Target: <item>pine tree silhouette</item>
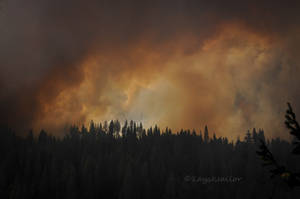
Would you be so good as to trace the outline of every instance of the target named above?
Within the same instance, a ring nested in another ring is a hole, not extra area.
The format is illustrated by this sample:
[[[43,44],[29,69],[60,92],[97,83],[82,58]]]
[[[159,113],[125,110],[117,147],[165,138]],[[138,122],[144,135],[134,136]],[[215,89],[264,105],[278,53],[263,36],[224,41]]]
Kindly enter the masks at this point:
[[[272,153],[268,148],[268,147],[265,142],[264,137],[260,137],[259,140],[260,144],[259,149],[256,153],[263,161],[263,165],[264,167],[268,167],[271,174],[271,178],[279,177],[280,180],[284,182],[292,189],[298,186],[300,186],[300,173],[298,172],[293,172],[288,169],[284,166],[279,164],[275,159],[273,154]],[[294,136],[294,139],[293,144],[294,148],[291,153],[295,155],[300,155],[300,127],[296,119],[296,116],[292,109],[290,103],[287,103],[288,107],[285,116],[286,119],[285,122],[286,127],[290,130],[290,134]],[[271,197],[272,199],[275,192],[275,186],[274,186]]]

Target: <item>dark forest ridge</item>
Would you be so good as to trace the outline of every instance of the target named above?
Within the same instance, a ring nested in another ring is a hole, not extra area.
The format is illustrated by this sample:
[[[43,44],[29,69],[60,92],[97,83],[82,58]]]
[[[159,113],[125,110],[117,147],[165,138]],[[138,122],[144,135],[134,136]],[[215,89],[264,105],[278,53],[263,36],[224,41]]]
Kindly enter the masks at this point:
[[[273,186],[269,181],[269,174],[260,166],[260,162],[255,153],[256,148],[255,139],[265,139],[263,131],[258,132],[254,129],[247,133],[243,141],[228,142],[227,138],[223,138],[214,136],[210,137],[206,127],[203,135],[197,135],[193,132],[187,131],[182,131],[177,134],[173,134],[167,129],[162,132],[157,127],[145,130],[139,127],[133,122],[121,129],[123,136],[118,136],[119,126],[111,122],[106,130],[92,124],[89,129],[73,126],[63,138],[58,138],[48,135],[44,130],[34,139],[32,132],[26,137],[15,136],[9,129],[2,129],[0,134],[1,172],[0,190],[1,198],[118,198],[189,198],[193,197],[214,198],[267,198]],[[265,140],[267,144],[282,162],[293,168],[297,166],[300,162],[289,154],[292,146],[289,142],[278,139]],[[224,178],[235,177],[242,180],[237,182],[217,182],[204,183],[198,179],[205,179],[210,177],[217,177]],[[285,198],[295,198],[299,192],[286,192],[284,187],[277,192]]]
[[[300,155],[300,149],[298,141],[300,137],[300,127],[289,103],[285,123],[290,132],[295,138],[292,143],[277,138],[269,140],[265,138],[263,130],[247,132],[243,140],[230,141],[225,137],[210,136],[206,126],[204,132],[197,135],[195,131],[182,130],[174,135],[168,127],[162,132],[157,126],[146,129],[132,121],[125,123],[122,128],[118,120],[97,125],[92,121],[88,128],[84,127],[72,126],[63,138],[49,135],[43,130],[34,138],[32,130],[25,136],[16,136],[10,128],[0,128],[0,198],[85,198],[123,198],[127,199],[142,198],[225,198],[265,198],[271,196],[285,198],[298,198],[300,189],[289,189],[300,185],[297,170],[300,164],[299,158],[295,158],[293,154]],[[264,165],[269,167],[271,175],[279,178],[275,181],[270,181],[268,171],[260,166],[261,162],[260,158],[264,161]],[[257,151],[259,143],[260,151]]]

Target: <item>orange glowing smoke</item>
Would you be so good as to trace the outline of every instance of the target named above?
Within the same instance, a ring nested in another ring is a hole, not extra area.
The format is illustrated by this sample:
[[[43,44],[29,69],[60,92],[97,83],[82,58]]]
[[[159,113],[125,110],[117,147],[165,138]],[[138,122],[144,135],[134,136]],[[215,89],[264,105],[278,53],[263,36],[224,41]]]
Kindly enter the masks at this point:
[[[175,130],[183,128],[193,128],[198,131],[206,125],[218,135],[235,138],[253,127],[264,128],[268,135],[281,135],[283,129],[282,118],[286,101],[296,102],[298,98],[299,68],[298,47],[300,42],[298,9],[299,3],[292,1],[293,6],[272,1],[272,6],[265,2],[241,1],[230,0],[225,2],[220,0],[184,1],[153,1],[142,4],[136,1],[115,4],[111,2],[91,0],[87,3],[75,0],[71,4],[67,1],[51,0],[40,1],[32,0],[24,2],[13,0],[4,3],[0,23],[5,30],[0,38],[1,45],[0,62],[1,66],[0,101],[2,111],[1,124],[17,125],[21,130],[32,127],[36,129],[45,128],[59,135],[65,127],[71,124],[87,124],[90,120],[99,121],[115,119],[141,121],[147,127],[157,124],[163,128],[167,126]]]

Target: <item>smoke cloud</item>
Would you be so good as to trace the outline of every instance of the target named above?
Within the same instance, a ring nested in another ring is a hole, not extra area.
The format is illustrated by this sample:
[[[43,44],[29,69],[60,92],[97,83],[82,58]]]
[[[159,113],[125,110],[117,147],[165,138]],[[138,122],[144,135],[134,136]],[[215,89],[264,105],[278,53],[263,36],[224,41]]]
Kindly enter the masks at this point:
[[[176,130],[183,128],[193,128],[198,130],[206,125],[218,135],[233,138],[243,134],[248,128],[263,128],[268,136],[279,136],[287,138],[283,123],[283,118],[287,100],[291,102],[299,114],[299,87],[300,61],[299,57],[300,31],[299,1],[282,1],[195,0],[137,1],[91,0],[87,1],[75,0],[11,0],[2,2],[0,21],[1,32],[0,39],[0,96],[1,124],[15,126],[19,129],[44,128],[58,134],[66,125],[86,123],[91,120],[98,121],[116,119],[141,121],[147,126],[158,124],[163,127],[168,126]]]

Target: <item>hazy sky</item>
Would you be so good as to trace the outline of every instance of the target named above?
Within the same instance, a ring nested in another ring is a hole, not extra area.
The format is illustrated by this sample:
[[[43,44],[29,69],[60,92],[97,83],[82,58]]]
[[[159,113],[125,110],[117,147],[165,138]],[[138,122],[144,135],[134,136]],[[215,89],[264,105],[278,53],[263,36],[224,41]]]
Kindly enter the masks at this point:
[[[113,119],[142,121],[147,126],[158,124],[163,128],[168,126],[174,129],[187,128],[203,129],[205,124],[218,135],[235,138],[239,135],[243,136],[247,129],[255,127],[264,129],[267,135],[286,137],[283,123],[287,100],[291,102],[298,113],[300,109],[299,97],[300,69],[300,1],[254,0],[187,0],[147,1],[133,0],[129,1],[99,0],[5,0],[1,4],[0,21],[0,99],[1,123],[16,126],[20,129],[34,128],[39,129],[43,127],[55,134],[67,124],[80,124],[91,120],[100,121]]]

